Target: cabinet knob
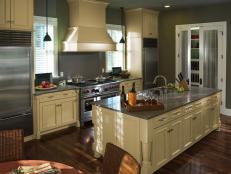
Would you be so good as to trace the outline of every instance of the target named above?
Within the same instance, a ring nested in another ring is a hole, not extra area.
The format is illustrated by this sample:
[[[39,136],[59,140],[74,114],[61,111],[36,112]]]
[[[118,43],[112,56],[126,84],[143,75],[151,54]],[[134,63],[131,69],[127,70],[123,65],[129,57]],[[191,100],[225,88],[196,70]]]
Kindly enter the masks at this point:
[[[162,118],[157,121],[163,121],[167,118]]]
[[[216,108],[211,108],[212,111],[216,110],[214,109]]]
[[[6,23],[11,23],[11,21],[9,20],[7,20]]]
[[[12,21],[10,22],[14,24],[15,22],[16,21]]]
[[[193,117],[193,120],[196,120],[197,118],[198,117]]]

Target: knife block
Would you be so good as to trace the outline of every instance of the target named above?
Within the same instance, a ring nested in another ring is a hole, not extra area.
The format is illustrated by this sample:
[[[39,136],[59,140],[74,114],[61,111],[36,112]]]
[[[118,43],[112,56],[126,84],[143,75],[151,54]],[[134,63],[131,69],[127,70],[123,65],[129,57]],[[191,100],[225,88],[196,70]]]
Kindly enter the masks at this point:
[[[179,82],[179,87],[183,87],[184,89],[184,90],[188,91],[189,90],[188,83],[187,84],[186,80],[183,80]]]

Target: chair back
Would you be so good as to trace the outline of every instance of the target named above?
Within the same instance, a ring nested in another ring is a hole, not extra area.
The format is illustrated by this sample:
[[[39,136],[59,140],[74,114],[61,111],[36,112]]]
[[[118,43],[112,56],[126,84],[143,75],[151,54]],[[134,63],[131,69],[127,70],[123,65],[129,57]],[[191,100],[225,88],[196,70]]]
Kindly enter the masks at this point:
[[[139,163],[131,156],[132,155],[126,154],[123,158],[121,162],[120,168],[119,170],[119,174],[140,174],[140,167]]]
[[[1,130],[0,133],[0,162],[4,161],[8,161],[17,160],[23,159],[23,142],[24,142],[23,130],[19,129],[14,129],[16,130]]]
[[[105,154],[103,160],[103,165],[102,174],[140,174],[140,166],[136,159],[132,157],[129,153],[118,147],[110,143],[107,143],[106,145]]]

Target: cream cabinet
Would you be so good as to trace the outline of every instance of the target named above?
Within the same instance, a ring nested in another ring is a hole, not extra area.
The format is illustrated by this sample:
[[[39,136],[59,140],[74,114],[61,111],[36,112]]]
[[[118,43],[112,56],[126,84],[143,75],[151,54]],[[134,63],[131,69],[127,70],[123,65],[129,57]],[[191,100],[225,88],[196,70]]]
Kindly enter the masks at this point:
[[[209,106],[205,106],[203,114],[203,128],[204,134],[208,134],[210,131],[211,126],[210,128],[210,122],[211,118],[210,120],[211,114],[211,107]]]
[[[143,37],[146,38],[158,38],[158,13],[154,11],[149,10],[144,10],[143,12],[143,17],[142,15],[143,24],[142,22],[143,26]]]
[[[33,20],[33,0],[0,0],[0,29],[4,29],[21,30],[26,30],[30,31],[32,30]]]
[[[203,131],[202,130],[202,110],[196,111],[195,109],[192,119],[192,129],[191,127],[192,134],[194,141],[197,141],[202,138]]]
[[[128,37],[133,37],[152,38],[158,38],[158,18],[159,12],[152,10],[140,8],[136,9],[130,9],[125,12],[126,16],[126,20],[127,34]]]
[[[126,95],[132,88],[133,83],[135,83],[135,87],[136,91],[142,91],[143,89],[143,81],[140,77],[140,79],[130,80],[121,82],[120,85],[120,93],[122,90],[122,86],[124,86],[125,91]]]
[[[96,137],[97,136],[98,141],[97,142],[95,141],[93,145],[95,150],[96,148],[98,152],[100,152],[104,153],[107,141],[108,142],[110,142],[128,151],[132,152],[133,155],[136,159],[140,159],[140,152],[136,150],[141,148],[139,141],[139,121],[135,117],[131,117],[127,115],[123,115],[107,109],[100,109],[103,114],[96,118],[94,115],[100,114],[96,111],[100,108],[97,106],[93,105],[93,119],[94,127],[100,128],[94,131]],[[109,130],[111,131],[104,131],[105,129]],[[133,134],[133,136],[130,135]],[[99,129],[102,128],[104,129]]]
[[[143,58],[144,54],[143,45],[143,39],[146,38],[158,38],[158,18],[159,12],[152,10],[140,8],[136,9],[130,9],[125,12],[126,18],[126,28],[127,40],[126,44],[127,52],[127,69],[131,74],[132,76],[139,77],[143,78]],[[153,69],[157,68],[156,67],[155,68],[153,64]]]
[[[40,129],[40,131],[43,131],[50,130],[57,127],[58,123],[57,118],[58,116],[56,114],[56,108],[57,106],[55,102],[53,101],[50,101],[46,102],[42,102],[40,105],[40,125],[38,125]]]
[[[214,96],[214,97],[206,100],[204,105],[203,116],[203,126],[202,128],[205,134],[208,134],[212,130],[217,127],[218,127],[220,123],[219,122],[220,105],[219,107],[218,103],[220,103],[219,98],[220,97]]]
[[[57,92],[36,96],[34,100],[35,108],[36,128],[35,132],[37,132],[37,138],[39,139],[41,135],[48,133],[65,128],[69,126],[74,125],[79,126],[79,92],[74,90],[68,90],[70,91]]]
[[[169,155],[169,141],[170,143],[169,135],[168,130],[169,132],[169,126],[167,125],[165,125],[158,128],[153,131],[153,147],[152,145],[153,151],[152,156],[153,160],[153,164],[154,164],[156,168],[158,168],[167,162]]]
[[[145,53],[143,47],[143,40],[144,38],[148,38],[157,39],[158,37],[158,18],[159,12],[157,11],[147,9],[139,8],[137,9],[130,9],[125,12],[126,18],[126,24],[127,44],[126,42],[127,50],[127,69],[131,74],[132,76],[139,77],[143,78],[143,59],[145,55],[144,56]]]
[[[164,124],[164,125],[153,130],[153,146],[152,144],[153,154],[152,152],[153,165],[156,167],[154,168],[159,168],[169,160],[169,159],[174,157],[180,153],[182,148],[182,118],[180,118],[168,124]]]
[[[194,114],[190,113],[186,115],[185,115],[183,119],[183,134],[182,138],[183,136],[182,144],[183,142],[182,146],[185,150],[186,149],[190,146],[191,146],[193,142],[192,127],[192,119],[193,115]]]
[[[204,98],[181,107],[169,112],[154,117],[150,119],[143,119],[109,109],[93,105],[93,117],[95,141],[93,148],[96,154],[104,154],[106,143],[110,142],[124,149],[134,156],[141,165],[141,174],[148,174],[153,173],[172,159],[207,135],[207,133],[219,128],[219,108],[221,93],[218,93]]]

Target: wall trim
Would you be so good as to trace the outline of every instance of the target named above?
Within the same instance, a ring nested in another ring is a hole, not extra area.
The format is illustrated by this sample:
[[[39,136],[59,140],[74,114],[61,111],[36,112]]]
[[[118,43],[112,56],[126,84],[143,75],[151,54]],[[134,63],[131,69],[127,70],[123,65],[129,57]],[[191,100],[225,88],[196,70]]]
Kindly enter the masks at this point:
[[[227,74],[226,70],[227,48],[227,23],[226,21],[223,21],[219,22],[199,23],[191,24],[175,25],[175,51],[175,76],[176,78],[181,68],[181,57],[179,56],[181,51],[181,50],[178,37],[178,33],[181,31],[189,31],[190,34],[190,28],[199,27],[204,28],[202,27],[209,28],[215,28],[220,32],[221,30],[222,34],[222,38],[223,36],[222,43],[223,47],[221,48],[219,56],[221,55],[223,56],[222,60],[219,60],[218,63],[218,69],[220,66],[221,71],[218,72],[218,88],[221,89],[222,89],[222,100],[221,113],[227,113],[224,115],[230,115],[231,117],[231,109],[226,108],[226,97],[227,99],[226,92],[226,78]]]
[[[231,109],[225,109],[227,108],[223,109],[222,108],[221,113],[226,116],[230,116],[231,118]]]
[[[27,142],[35,139],[35,136],[34,135],[30,135],[25,137],[24,138],[24,142]]]

